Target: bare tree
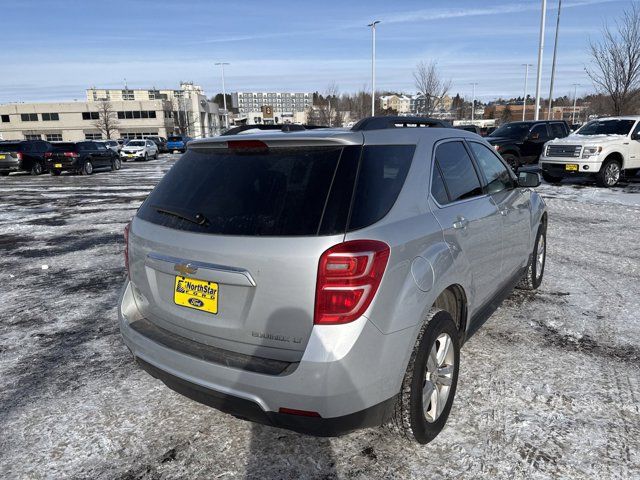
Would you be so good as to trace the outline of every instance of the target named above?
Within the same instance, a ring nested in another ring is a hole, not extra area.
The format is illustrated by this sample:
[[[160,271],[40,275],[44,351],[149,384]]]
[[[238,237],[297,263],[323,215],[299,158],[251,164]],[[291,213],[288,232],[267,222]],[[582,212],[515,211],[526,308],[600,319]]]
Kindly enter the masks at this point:
[[[418,113],[422,113],[428,115],[432,115],[436,110],[442,106],[443,100],[451,88],[451,80],[446,80],[441,77],[438,71],[437,62],[432,61],[428,62],[419,62],[413,74],[416,88],[419,95],[424,97],[424,102],[421,103],[422,107]]]
[[[336,83],[331,83],[326,89],[323,95],[319,96],[316,108],[318,118],[317,120],[319,125],[331,126],[334,127],[341,123],[338,112],[339,102],[339,89]]]
[[[634,3],[629,10],[624,11],[620,20],[616,22],[615,32],[606,25],[602,28],[602,40],[595,42],[591,40],[589,48],[593,66],[585,68],[596,89],[610,97],[614,116],[630,113],[636,99],[640,94],[640,6]]]
[[[113,108],[111,103],[107,100],[100,100],[98,107],[98,117],[93,124],[107,139],[111,139],[113,134],[115,136],[118,125],[117,115]]]

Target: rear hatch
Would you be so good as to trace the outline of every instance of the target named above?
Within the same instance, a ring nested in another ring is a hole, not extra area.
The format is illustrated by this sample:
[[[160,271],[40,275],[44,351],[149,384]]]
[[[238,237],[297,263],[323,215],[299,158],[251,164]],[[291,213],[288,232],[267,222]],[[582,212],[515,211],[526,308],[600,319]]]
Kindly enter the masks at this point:
[[[66,168],[75,166],[78,155],[78,145],[72,142],[62,142],[53,144],[53,148],[52,151],[45,154],[46,159],[50,167],[57,168]]]
[[[143,316],[161,328],[195,341],[240,353],[291,362],[300,361],[312,329],[318,261],[323,251],[343,241],[349,218],[359,164],[362,157],[361,134],[350,134],[350,140],[338,142],[312,142],[310,146],[295,141],[274,143],[255,140],[195,143],[166,175],[140,208],[132,223],[129,238],[130,275],[139,308]],[[387,210],[374,209],[383,216],[393,203],[399,191],[398,186]],[[379,170],[381,180],[385,172],[381,163]],[[371,191],[361,196],[369,202]]]
[[[19,151],[22,145],[18,142],[0,142],[0,170],[16,169],[19,163]]]

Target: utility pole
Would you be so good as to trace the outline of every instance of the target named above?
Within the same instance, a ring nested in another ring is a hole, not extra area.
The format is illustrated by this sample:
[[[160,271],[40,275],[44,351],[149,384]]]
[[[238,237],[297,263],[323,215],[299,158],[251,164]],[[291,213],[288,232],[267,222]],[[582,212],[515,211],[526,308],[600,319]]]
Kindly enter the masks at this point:
[[[223,102],[224,113],[225,121],[225,128],[229,128],[228,119],[228,114],[226,100],[225,80],[224,73],[224,66],[230,64],[227,62],[218,62],[214,64],[221,67],[222,77]]]
[[[572,124],[575,124],[576,104],[577,98],[577,87],[581,85],[576,83],[575,83],[573,84],[574,88],[574,97],[572,115]]]
[[[525,77],[524,88],[523,107],[523,111],[522,120],[525,121],[526,119],[526,108],[527,94],[527,90],[529,67],[533,65],[529,64],[521,64],[526,67],[525,68]]]
[[[473,123],[475,116],[475,103],[476,91],[476,87],[478,84],[474,82],[475,83],[471,83],[472,87],[473,87],[472,94],[472,105],[471,116],[471,120]]]
[[[540,28],[539,41],[537,68],[536,97],[535,102],[535,106],[534,119],[539,121],[540,97],[541,81],[542,67],[544,44],[544,40],[546,16],[546,12],[547,0],[542,0],[542,7]]]
[[[550,84],[549,102],[547,119],[550,120],[552,119],[552,115],[553,91],[555,74],[557,50],[559,29],[560,19],[562,0],[559,0],[558,7],[557,17],[554,46]]]
[[[375,49],[376,41],[375,43],[376,35],[376,25],[381,22],[377,20],[367,25],[372,29],[372,88],[371,111],[371,116],[375,116]]]

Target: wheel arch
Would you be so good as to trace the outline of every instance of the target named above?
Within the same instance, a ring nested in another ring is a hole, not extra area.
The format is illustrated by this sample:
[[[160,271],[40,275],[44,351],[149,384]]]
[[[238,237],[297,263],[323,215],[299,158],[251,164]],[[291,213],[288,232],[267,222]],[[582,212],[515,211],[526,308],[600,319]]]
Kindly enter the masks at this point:
[[[464,341],[466,331],[468,324],[468,306],[467,295],[461,284],[451,284],[444,288],[437,296],[431,308],[435,308],[444,310],[451,314],[460,334],[461,341]]]
[[[625,159],[622,153],[616,150],[609,152],[602,162],[603,164],[607,161],[611,160],[615,160],[619,162],[621,169],[625,169]]]

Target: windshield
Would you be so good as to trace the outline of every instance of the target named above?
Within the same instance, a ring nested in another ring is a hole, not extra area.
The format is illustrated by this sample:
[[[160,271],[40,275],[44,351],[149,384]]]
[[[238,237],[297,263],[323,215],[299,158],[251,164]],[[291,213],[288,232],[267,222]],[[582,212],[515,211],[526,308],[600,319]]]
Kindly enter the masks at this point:
[[[530,125],[526,123],[509,123],[501,126],[490,134],[489,137],[500,137],[515,138],[519,139],[525,137],[529,131]]]
[[[0,151],[19,151],[22,144],[18,143],[10,143],[0,142]]]
[[[600,121],[598,120],[590,122],[585,125],[576,132],[576,134],[583,135],[626,135],[629,133],[635,122],[634,120],[626,120],[617,119],[613,120],[604,120]]]
[[[127,143],[127,146],[145,146],[145,142],[143,141],[131,141]]]
[[[76,151],[77,149],[77,144],[70,142],[59,142],[61,143],[57,143],[53,144],[53,150],[57,152],[65,152]]]

